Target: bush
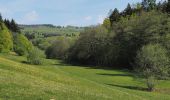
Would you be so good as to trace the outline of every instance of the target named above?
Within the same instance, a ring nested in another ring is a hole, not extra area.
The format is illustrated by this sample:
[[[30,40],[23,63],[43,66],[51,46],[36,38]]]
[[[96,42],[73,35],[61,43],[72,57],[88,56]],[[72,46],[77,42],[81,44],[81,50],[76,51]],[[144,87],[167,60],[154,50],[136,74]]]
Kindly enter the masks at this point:
[[[21,56],[25,55],[29,54],[28,53],[33,47],[32,43],[22,34],[17,34],[17,35],[14,41],[14,50],[17,54]]]
[[[8,51],[12,50],[13,46],[13,42],[12,35],[7,28],[1,21],[0,23],[0,52],[10,52]]]
[[[148,87],[148,91],[153,91],[155,87],[156,80],[155,77],[151,76],[153,77],[148,77],[146,81],[147,87]]]
[[[147,80],[147,84],[148,88],[149,91],[153,91],[153,90],[155,86],[156,79],[165,79],[169,76],[168,73],[169,69],[170,71],[169,66],[169,59],[167,55],[167,50],[162,47],[161,45],[157,44],[148,44],[150,45],[143,46],[141,50],[138,53],[136,59],[136,63],[137,67],[135,68],[137,72]]]
[[[60,59],[64,59],[66,56],[66,54],[71,45],[73,41],[71,39],[63,37],[61,37],[56,40],[54,42],[51,46],[48,47],[45,53],[47,58],[51,58],[56,59],[56,58]]]
[[[86,28],[82,33],[81,31],[80,36],[76,42],[73,47],[70,48],[69,52],[68,59],[67,59],[69,62],[82,64],[97,65],[109,65],[107,64],[111,61],[110,59],[112,58],[112,54],[110,53],[112,48],[114,48],[114,46],[110,43],[112,38],[112,35],[108,33],[108,31],[105,27],[101,26],[93,26],[95,27]]]
[[[39,65],[43,64],[43,59],[44,55],[42,51],[41,51],[37,48],[33,48],[28,54],[27,59],[28,63],[32,64]]]

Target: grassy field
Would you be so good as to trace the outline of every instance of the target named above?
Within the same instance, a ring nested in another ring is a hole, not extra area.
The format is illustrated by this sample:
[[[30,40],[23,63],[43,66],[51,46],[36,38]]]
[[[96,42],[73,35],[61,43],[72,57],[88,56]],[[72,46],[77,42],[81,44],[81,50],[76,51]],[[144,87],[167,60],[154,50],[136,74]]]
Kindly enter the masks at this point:
[[[27,26],[23,25],[25,26],[20,26],[21,28],[22,33],[37,33],[50,34],[50,33],[63,35],[75,33],[73,34],[79,34],[80,32],[81,30],[82,32],[83,28],[70,27],[58,28],[54,26],[55,27],[51,27],[43,25],[32,26],[30,25]]]
[[[46,60],[45,64],[41,66],[29,65],[23,63],[27,59],[24,57],[19,57],[11,54],[11,55],[0,54],[0,100],[58,100],[170,100],[170,81],[160,81],[156,91],[151,93],[146,91],[146,87],[141,80],[135,80],[133,74],[125,70],[113,70],[101,69],[97,67],[95,68],[79,66],[72,66],[64,64],[59,61],[53,60]]]

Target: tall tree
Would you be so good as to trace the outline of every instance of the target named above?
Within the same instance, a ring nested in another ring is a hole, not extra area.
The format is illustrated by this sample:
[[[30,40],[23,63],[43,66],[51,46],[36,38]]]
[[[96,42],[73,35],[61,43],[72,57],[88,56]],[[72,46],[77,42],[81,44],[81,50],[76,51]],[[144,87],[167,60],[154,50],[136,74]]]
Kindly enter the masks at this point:
[[[11,32],[16,33],[20,33],[20,30],[17,24],[13,18],[10,22],[8,19],[5,19],[4,22],[7,27]],[[14,34],[13,33],[13,35],[14,35]]]
[[[10,24],[11,28],[11,31],[14,32],[19,32],[19,28],[15,21],[13,20],[15,19],[12,19]]]
[[[125,10],[125,15],[132,15],[132,9],[130,4],[128,2],[128,4]]]
[[[33,46],[31,42],[22,34],[16,34],[16,36],[14,42],[14,50],[17,54],[21,56],[29,54],[27,53],[32,50]]]
[[[168,0],[167,7],[167,9],[166,9],[169,14],[170,12],[170,0]]]
[[[155,86],[155,83],[156,79],[166,79],[169,75],[169,59],[167,55],[167,50],[159,44],[150,44],[143,46],[139,52],[138,53],[136,59],[136,71],[137,71],[139,75],[143,76],[147,81],[146,82],[149,91],[153,91]]]
[[[0,22],[0,52],[9,52],[12,48],[13,46],[12,35],[7,28],[3,22]]]
[[[114,25],[112,24],[120,19],[120,14],[117,8],[115,8],[111,15],[109,17],[111,24],[112,25]]]
[[[1,13],[0,16],[0,22],[3,22],[3,19]]]
[[[4,22],[8,29],[12,29],[10,27],[10,21],[7,19],[5,19]]]

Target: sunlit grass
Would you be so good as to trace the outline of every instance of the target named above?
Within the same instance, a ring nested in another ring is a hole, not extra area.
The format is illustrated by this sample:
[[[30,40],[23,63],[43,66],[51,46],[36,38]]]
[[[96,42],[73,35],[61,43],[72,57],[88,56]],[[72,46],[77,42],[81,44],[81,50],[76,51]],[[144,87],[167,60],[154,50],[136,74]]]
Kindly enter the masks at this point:
[[[29,65],[21,62],[26,61],[26,58],[13,55],[0,54],[0,100],[48,100],[52,99],[57,100],[170,100],[169,92],[168,88],[170,88],[170,81],[162,81],[157,87],[158,89],[162,89],[166,88],[166,92],[156,91],[152,93],[139,89],[142,88],[146,88],[144,84],[140,81],[133,78],[133,74],[127,71],[119,70],[110,70],[94,68],[79,66],[72,66],[63,64],[56,60],[44,60],[47,62],[43,65],[36,66],[34,65]]]

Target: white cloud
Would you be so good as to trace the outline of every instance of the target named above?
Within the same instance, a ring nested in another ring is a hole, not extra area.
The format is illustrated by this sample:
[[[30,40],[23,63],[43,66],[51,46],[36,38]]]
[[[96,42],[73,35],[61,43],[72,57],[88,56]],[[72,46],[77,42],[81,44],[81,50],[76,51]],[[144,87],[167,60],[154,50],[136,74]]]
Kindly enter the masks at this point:
[[[37,20],[39,16],[37,12],[35,11],[30,11],[32,12],[27,12],[29,13],[25,14],[24,19],[25,19],[32,22]]]
[[[84,20],[88,21],[92,20],[92,17],[90,16],[88,16],[84,18],[86,19]]]
[[[103,23],[103,22],[106,17],[107,16],[102,15],[98,15],[98,17],[97,21],[99,24]]]
[[[25,24],[29,24],[33,23],[37,21],[39,17],[39,15],[36,11],[32,11],[27,13],[26,13],[21,20],[20,23]]]

